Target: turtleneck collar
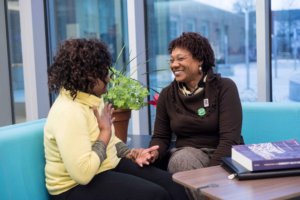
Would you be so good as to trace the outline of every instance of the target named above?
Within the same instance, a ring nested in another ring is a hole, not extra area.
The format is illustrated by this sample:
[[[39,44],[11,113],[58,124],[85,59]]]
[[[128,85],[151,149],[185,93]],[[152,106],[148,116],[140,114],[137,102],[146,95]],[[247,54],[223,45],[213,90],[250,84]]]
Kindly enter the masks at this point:
[[[74,100],[76,102],[84,104],[90,107],[96,106],[98,107],[102,102],[103,101],[102,98],[100,98],[94,95],[79,91],[78,90],[76,98]],[[61,89],[60,93],[68,98],[73,100],[73,97],[71,96],[70,91],[65,89]]]

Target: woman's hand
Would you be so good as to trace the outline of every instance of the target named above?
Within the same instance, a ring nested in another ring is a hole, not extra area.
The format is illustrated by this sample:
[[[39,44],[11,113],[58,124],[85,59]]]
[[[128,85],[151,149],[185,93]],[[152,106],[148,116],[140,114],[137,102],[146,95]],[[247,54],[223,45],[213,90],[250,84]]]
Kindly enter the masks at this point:
[[[100,116],[99,111],[97,107],[93,107],[93,111],[95,116],[97,119],[98,125],[100,132],[98,138],[98,140],[102,140],[107,145],[111,137],[111,127],[114,121],[114,119],[112,116],[114,109],[112,106],[112,104],[105,104],[101,114]]]
[[[159,155],[159,154],[158,150],[155,150],[150,152],[151,156],[150,162],[153,163],[158,159]]]
[[[143,165],[149,165],[151,160],[152,160],[152,152],[157,150],[159,147],[158,145],[145,149],[132,149],[130,153],[129,153],[130,158],[141,167],[143,167]]]

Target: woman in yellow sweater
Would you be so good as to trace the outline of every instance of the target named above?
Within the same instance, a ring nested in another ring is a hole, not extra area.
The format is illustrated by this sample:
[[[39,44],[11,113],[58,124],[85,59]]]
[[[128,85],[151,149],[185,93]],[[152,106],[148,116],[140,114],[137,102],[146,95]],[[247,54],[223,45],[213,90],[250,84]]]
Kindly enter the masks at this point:
[[[112,115],[113,109],[110,104],[104,104],[101,95],[106,92],[106,86],[109,81],[109,71],[111,64],[111,57],[105,44],[95,39],[72,39],[64,42],[60,47],[48,72],[48,82],[50,91],[59,93],[49,112],[44,130],[44,141],[46,164],[45,168],[46,186],[52,199],[59,200],[76,199],[94,200],[103,199],[107,200],[112,199],[187,199],[185,192],[181,186],[173,182],[169,173],[150,166],[151,152],[158,149],[158,145],[147,149],[130,149],[119,139],[115,136],[112,124],[113,120]]]

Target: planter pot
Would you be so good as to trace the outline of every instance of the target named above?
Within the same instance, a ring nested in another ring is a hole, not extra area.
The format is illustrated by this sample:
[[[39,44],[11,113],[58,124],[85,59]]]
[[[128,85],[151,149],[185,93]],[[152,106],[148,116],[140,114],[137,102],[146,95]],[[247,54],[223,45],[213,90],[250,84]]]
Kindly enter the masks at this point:
[[[127,142],[128,128],[129,121],[131,116],[131,110],[129,109],[116,109],[118,110],[114,110],[113,115],[114,119],[115,117],[114,125],[115,131],[115,135],[125,143]]]

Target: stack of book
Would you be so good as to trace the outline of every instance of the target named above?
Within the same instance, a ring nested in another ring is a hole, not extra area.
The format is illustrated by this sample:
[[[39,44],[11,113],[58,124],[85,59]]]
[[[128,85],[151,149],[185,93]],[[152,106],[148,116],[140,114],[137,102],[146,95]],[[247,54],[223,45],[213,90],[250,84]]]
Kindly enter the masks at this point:
[[[236,145],[232,146],[232,157],[226,157],[222,159],[224,164],[222,165],[226,168],[234,172],[234,177],[238,177],[240,179],[248,179],[263,178],[283,176],[296,175],[300,175],[300,143],[296,140],[292,139],[276,142],[271,142],[254,144]]]

